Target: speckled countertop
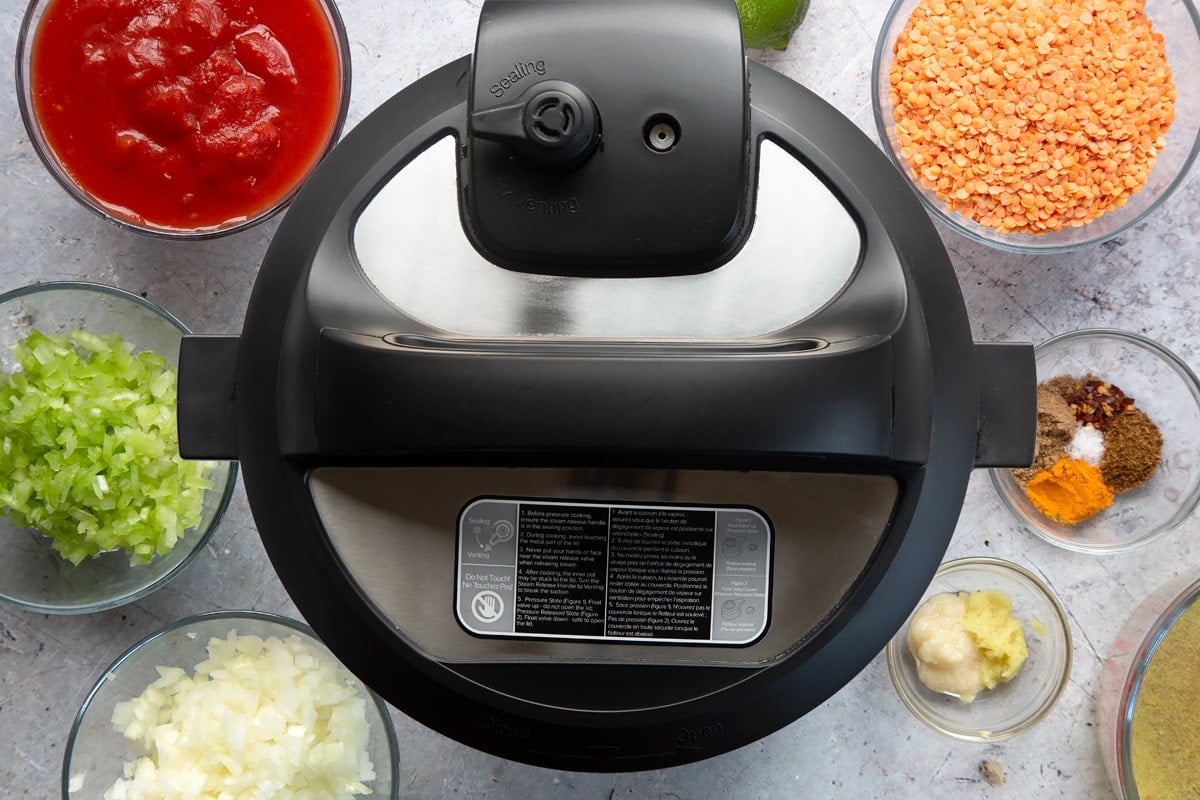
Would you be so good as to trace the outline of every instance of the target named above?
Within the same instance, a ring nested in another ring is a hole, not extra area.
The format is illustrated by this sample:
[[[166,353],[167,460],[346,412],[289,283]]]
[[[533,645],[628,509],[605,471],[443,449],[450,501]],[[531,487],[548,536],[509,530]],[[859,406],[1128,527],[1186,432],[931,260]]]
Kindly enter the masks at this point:
[[[824,705],[772,736],[728,754],[691,766],[644,773],[609,775],[565,773],[516,764],[467,749],[395,713],[402,749],[403,798],[630,798],[939,797],[1099,798],[1111,795],[1094,732],[1094,700],[1103,657],[1128,613],[1152,588],[1181,573],[1200,572],[1200,521],[1194,518],[1146,548],[1125,555],[1090,557],[1059,550],[1018,529],[1001,507],[984,473],[975,473],[948,556],[989,554],[1022,563],[1046,579],[1068,607],[1075,647],[1071,683],[1052,714],[1035,729],[1013,740],[983,746],[944,738],[915,721],[895,697],[881,656]],[[137,639],[168,622],[199,611],[237,607],[296,614],[264,555],[241,488],[207,551],[171,584],[129,607],[85,617],[51,617],[0,607],[0,797],[57,798],[62,750],[74,714],[86,692],[108,663]],[[11,86],[20,8],[12,1],[0,13],[5,92],[0,107],[0,289],[41,281],[84,278],[142,293],[180,316],[194,331],[238,332],[255,272],[276,223],[221,240],[173,245],[116,229],[81,208],[52,181],[27,142]],[[956,267],[977,339],[1035,341],[1079,327],[1108,326],[1142,332],[1171,348],[1192,366],[1200,366],[1197,337],[1200,296],[1193,261],[1200,248],[1200,182],[1194,174],[1147,222],[1102,246],[1064,256],[1023,256],[996,252],[941,230]],[[342,0],[341,9],[351,38],[354,81],[349,123],[354,124],[389,95],[472,48],[479,3],[471,0]],[[755,56],[817,91],[874,138],[869,89],[870,57],[887,8],[886,0],[814,0],[808,19],[788,51]],[[1007,784],[995,789],[980,778],[979,765],[987,758],[1004,764]]]

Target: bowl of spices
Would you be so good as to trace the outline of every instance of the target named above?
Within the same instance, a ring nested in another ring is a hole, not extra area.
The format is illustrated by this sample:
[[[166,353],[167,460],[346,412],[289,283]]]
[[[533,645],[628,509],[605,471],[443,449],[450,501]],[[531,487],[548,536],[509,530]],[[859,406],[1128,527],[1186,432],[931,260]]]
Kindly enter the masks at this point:
[[[264,220],[284,207],[341,134],[351,92],[348,36],[332,0],[250,3],[233,0],[31,0],[18,33],[17,100],[31,144],[52,175],[83,206],[123,228],[167,238],[204,238],[234,233]]]
[[[1084,552],[1116,552],[1147,544],[1183,522],[1200,500],[1200,384],[1191,369],[1167,348],[1136,333],[1092,328],[1056,336],[1035,348],[1037,376],[1037,433],[1034,462],[1029,468],[991,470],[990,477],[1004,504],[1027,529],[1057,546]]]
[[[975,557],[948,561],[940,567],[917,608],[887,646],[885,656],[889,673],[900,700],[919,720],[945,735],[968,741],[997,741],[1011,738],[1033,727],[1050,712],[1068,682],[1071,666],[1071,637],[1064,609],[1044,582],[1030,571],[1014,563],[992,558]]]
[[[985,4],[927,0],[895,0],[879,36],[873,64],[873,107],[881,143],[934,217],[970,239],[1013,252],[1059,252],[1098,243],[1121,234],[1157,208],[1183,180],[1200,147],[1200,94],[1193,90],[1200,78],[1200,33],[1196,9],[1189,0],[1115,0],[1098,6],[1059,0],[1006,0]]]
[[[1117,796],[1126,800],[1165,800],[1195,796],[1200,790],[1200,695],[1195,691],[1200,679],[1200,577],[1192,571],[1164,584],[1139,605],[1118,635],[1103,668],[1096,708],[1097,733],[1106,770]]]

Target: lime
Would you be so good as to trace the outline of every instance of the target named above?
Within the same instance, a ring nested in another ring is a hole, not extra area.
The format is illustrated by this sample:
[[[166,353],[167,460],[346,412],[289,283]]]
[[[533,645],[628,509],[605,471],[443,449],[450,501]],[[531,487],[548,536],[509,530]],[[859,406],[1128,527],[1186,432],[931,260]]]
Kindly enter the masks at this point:
[[[742,33],[744,45],[750,49],[761,49],[770,48],[781,50],[786,48],[792,35],[802,22],[808,9],[809,0],[736,0],[742,23]]]

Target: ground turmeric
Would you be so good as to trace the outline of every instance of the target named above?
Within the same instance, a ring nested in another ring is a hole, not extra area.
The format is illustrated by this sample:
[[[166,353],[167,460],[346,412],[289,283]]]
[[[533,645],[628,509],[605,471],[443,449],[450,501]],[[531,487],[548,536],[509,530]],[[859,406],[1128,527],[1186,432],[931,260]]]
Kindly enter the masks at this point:
[[[1061,458],[1054,466],[1033,476],[1026,487],[1026,492],[1033,505],[1044,515],[1058,522],[1070,524],[1081,522],[1111,505],[1113,501],[1113,493],[1105,483],[1099,468],[1079,459]]]

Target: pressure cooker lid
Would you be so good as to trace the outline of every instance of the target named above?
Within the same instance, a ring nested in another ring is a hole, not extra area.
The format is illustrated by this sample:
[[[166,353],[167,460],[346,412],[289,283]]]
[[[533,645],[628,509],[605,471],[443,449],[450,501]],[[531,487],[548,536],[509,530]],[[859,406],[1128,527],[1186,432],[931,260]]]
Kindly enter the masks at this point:
[[[918,600],[949,544],[972,466],[1020,465],[1033,458],[1034,372],[1029,346],[974,344],[951,264],[919,202],[867,137],[813,93],[743,56],[736,5],[721,0],[633,2],[484,2],[475,52],[402,90],[349,133],[304,188],[280,225],[258,276],[241,336],[186,336],[180,358],[180,441],[185,457],[237,457],[266,552],[302,614],[347,665],[396,707],[457,740],[512,759],[576,770],[628,770],[684,763],[738,747],[795,720],[843,686],[885,645]]]

